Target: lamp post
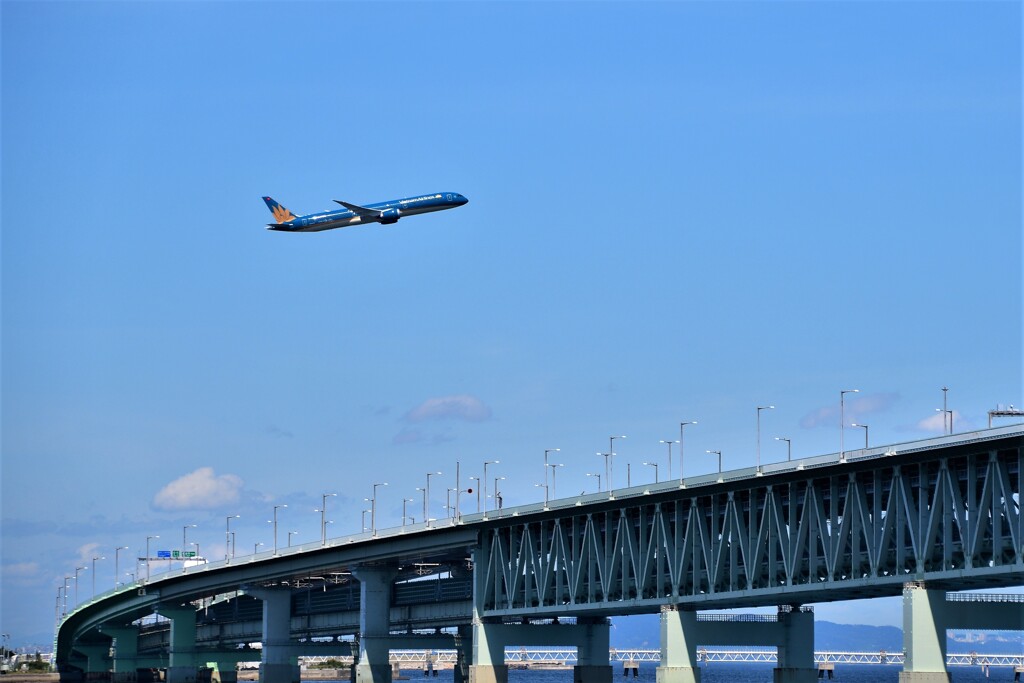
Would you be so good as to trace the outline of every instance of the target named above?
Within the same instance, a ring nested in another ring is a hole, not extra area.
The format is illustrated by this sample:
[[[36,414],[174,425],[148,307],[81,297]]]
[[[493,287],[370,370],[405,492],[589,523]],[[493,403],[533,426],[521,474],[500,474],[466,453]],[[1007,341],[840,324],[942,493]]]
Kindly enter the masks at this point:
[[[261,542],[256,542],[258,543],[254,543],[254,550],[253,554],[254,556],[258,553],[258,549],[259,547],[265,545]]]
[[[945,427],[946,417],[948,413],[949,421],[948,434],[953,434],[953,413],[947,409],[948,407],[947,403],[948,389],[945,385],[942,387],[943,395],[943,403],[944,425]]]
[[[564,463],[552,464],[548,464],[548,466],[551,470],[551,498],[557,498],[556,485],[556,478],[557,468],[564,467]]]
[[[128,549],[128,546],[115,547],[115,572],[114,579],[115,577],[114,589],[117,590],[119,583],[118,584],[119,571],[119,551],[123,549]]]
[[[549,489],[547,484],[538,483],[533,486],[538,487],[542,487],[544,490],[544,508],[547,509],[549,501],[548,493]]]
[[[320,509],[321,517],[321,545],[326,546],[326,501],[327,497],[333,497],[338,495],[335,493],[324,493],[322,496],[322,504]]]
[[[69,584],[71,577],[68,575],[64,577],[63,592],[63,609],[62,614],[65,618],[67,614],[67,602],[68,596]]]
[[[469,477],[470,480],[476,482],[477,506],[477,513],[481,513],[481,477]]]
[[[548,482],[548,474],[549,452],[560,452],[560,448],[554,448],[552,449],[544,449],[544,466],[545,486]]]
[[[105,556],[93,556],[92,559],[92,598],[95,599],[96,591],[96,560],[106,560]]]
[[[447,487],[446,492],[446,511],[447,509],[446,517],[454,519],[457,514],[457,506],[452,506],[451,501],[451,495],[454,491],[456,494],[456,502],[458,499],[458,488]]]
[[[853,389],[851,390],[841,390],[840,394],[841,400],[840,406],[841,410],[840,425],[841,429],[840,434],[840,462],[845,462],[844,438],[845,418],[845,394],[850,393],[859,393],[859,389]]]
[[[660,440],[659,443],[665,443],[668,447],[668,479],[671,480],[672,478],[672,445],[680,442],[677,440]]]
[[[483,466],[483,485],[484,511],[486,514],[486,497],[487,499],[486,483],[488,480],[487,473],[487,469],[488,465],[493,464],[498,464],[500,463],[499,459],[494,461],[484,461]],[[497,501],[496,496],[495,498],[495,504]]]
[[[609,452],[607,453],[599,452],[595,454],[603,457],[605,462],[605,466],[604,481],[609,484],[609,493],[611,492],[610,479],[609,473],[610,469],[610,458],[612,454]]]
[[[75,582],[75,599],[74,603],[76,610],[79,604],[78,587],[78,575],[80,571],[84,571],[88,569],[88,567],[84,566],[82,567],[76,567],[74,576]]]
[[[706,450],[706,453],[710,454],[717,455],[718,459],[718,473],[721,474],[722,470],[722,450]]]
[[[680,487],[684,487],[684,472],[683,468],[684,446],[684,426],[697,424],[696,420],[693,421],[683,422],[680,423],[680,441],[679,439],[680,447],[679,451],[680,459],[680,464],[679,468],[680,472]]]
[[[229,562],[230,559],[234,554],[232,547],[231,541],[230,520],[240,518],[240,515],[231,515],[226,517],[226,535],[225,558],[225,562]]]
[[[190,524],[188,525],[184,525],[183,530],[183,541],[181,559],[182,557],[183,566],[188,547],[187,536],[187,528],[196,528],[197,524]]]
[[[655,484],[659,483],[658,467],[658,463],[654,462],[643,462],[642,464],[646,466],[652,466],[655,471]]]
[[[791,461],[791,439],[784,437],[775,437],[775,440],[779,441],[783,441],[787,443],[787,461]]]
[[[854,427],[862,428],[866,431],[864,433],[865,439],[865,449],[869,448],[868,447],[868,433],[869,425],[865,424],[852,423],[851,426]]]
[[[757,459],[756,466],[756,473],[761,475],[761,462],[760,451],[761,447],[760,428],[760,415],[762,410],[770,409],[774,409],[773,405],[767,406],[757,406],[757,444],[756,455]]]
[[[430,520],[428,508],[430,485],[430,477],[440,475],[443,473],[439,471],[437,472],[428,472],[426,475],[426,486],[424,492],[424,506],[423,517],[426,524],[429,527]]]
[[[609,454],[610,452],[608,475],[609,492],[613,490],[613,477],[614,455],[615,455],[614,448],[614,439],[626,439],[625,435],[609,436],[610,443]]]
[[[273,526],[273,541],[274,555],[276,556],[278,552],[277,533],[277,513],[278,509],[283,508],[288,508],[287,504],[282,504],[273,506],[273,518],[272,522]]]
[[[372,511],[369,509],[365,509],[361,511],[362,515],[361,522],[361,532],[364,532],[368,530],[368,528],[366,525],[366,514]]]
[[[377,488],[381,486],[387,486],[388,482],[384,482],[380,483],[375,483],[372,485],[373,489],[371,504],[371,529],[372,535],[376,535],[375,515],[376,505]]]
[[[403,498],[402,503],[403,503],[402,520],[402,526],[405,526],[407,517],[407,506],[406,508],[408,502],[414,502],[414,499],[412,498],[407,499]]]
[[[586,476],[591,477],[597,477],[597,492],[601,491],[601,473],[587,473]]]
[[[146,580],[148,584],[151,575],[150,572],[150,540],[154,539],[158,539],[160,538],[159,534],[154,536],[146,536]]]
[[[287,534],[287,547],[291,548],[291,539],[292,535],[296,535],[300,532],[296,531],[288,531]]]
[[[494,478],[494,496],[496,509],[500,510],[502,506],[501,498],[498,486],[498,482],[507,478],[503,476],[499,476]]]

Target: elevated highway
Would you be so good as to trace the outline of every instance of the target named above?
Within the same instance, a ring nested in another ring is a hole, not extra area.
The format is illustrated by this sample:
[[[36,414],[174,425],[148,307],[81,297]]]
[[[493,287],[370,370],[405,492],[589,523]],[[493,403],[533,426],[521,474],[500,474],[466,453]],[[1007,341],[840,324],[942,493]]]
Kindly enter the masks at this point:
[[[969,607],[946,609],[945,591],[1024,585],[1024,517],[1020,513],[1024,426],[1017,425],[670,481],[341,538],[168,573],[97,597],[69,614],[58,631],[56,659],[64,675],[109,673],[128,679],[149,657],[150,647],[136,622],[156,612],[172,622],[166,642],[159,644],[171,683],[187,683],[201,660],[217,662],[225,683],[232,679],[227,666],[259,625],[264,681],[291,683],[299,655],[349,651],[358,658],[357,680],[389,682],[388,650],[415,647],[455,647],[462,655],[456,676],[484,683],[504,680],[505,645],[575,645],[579,679],[605,681],[608,670],[607,616],[662,612],[663,683],[686,683],[698,679],[696,646],[718,644],[777,645],[782,680],[802,680],[812,668],[813,614],[795,607],[809,603],[904,594],[907,638],[905,673],[925,683],[945,676],[945,638],[936,637],[936,626],[955,623],[955,614],[973,613]],[[707,642],[708,625],[696,631],[697,609],[784,605],[772,625],[749,630],[746,643]],[[993,626],[1017,628],[1024,611],[1011,603],[991,608]]]

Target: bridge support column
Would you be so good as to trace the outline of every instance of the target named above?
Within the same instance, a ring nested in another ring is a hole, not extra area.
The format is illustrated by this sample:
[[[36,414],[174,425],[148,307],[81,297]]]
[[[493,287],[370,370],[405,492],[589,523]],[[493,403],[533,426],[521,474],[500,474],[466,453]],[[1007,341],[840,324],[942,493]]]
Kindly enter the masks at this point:
[[[216,683],[237,683],[238,678],[237,663],[233,660],[216,660],[214,663],[214,671],[212,680]]]
[[[88,646],[77,646],[76,649],[82,654],[86,655],[85,681],[103,681],[110,680],[110,672],[111,660],[109,655],[110,647],[101,645],[92,645]]]
[[[693,611],[685,611],[673,608],[663,608],[660,617],[660,657],[661,663],[656,670],[656,683],[700,683],[701,675],[697,659],[697,613]]]
[[[814,613],[809,611],[801,611],[794,607],[791,611],[779,610],[777,626],[778,630],[778,665],[773,671],[773,683],[814,683],[817,679],[817,669],[814,663]]]
[[[469,683],[470,677],[469,667],[472,660],[472,655],[473,631],[472,626],[467,625],[463,625],[458,627],[456,639],[456,661],[453,673],[454,677],[453,683]]]
[[[610,625],[606,619],[585,621],[578,619],[578,624],[583,627],[582,638],[577,648],[577,664],[574,668],[573,677],[574,683],[612,683],[612,669],[609,658],[610,642]]]
[[[899,675],[899,683],[951,683],[952,677],[946,668],[946,611],[945,591],[929,590],[917,584],[905,584],[903,594],[903,631],[905,658],[903,671]]]
[[[473,624],[472,647],[472,663],[469,668],[469,683],[508,683],[508,667],[504,662],[504,655],[505,643],[501,636],[502,624],[488,624],[477,621]]]
[[[113,683],[137,683],[137,662],[138,628],[133,626],[113,627],[101,626],[100,630],[113,638],[113,672],[112,679]]]
[[[287,588],[252,588],[246,587],[245,593],[262,601],[263,607],[263,630],[261,660],[259,679],[260,683],[300,683],[300,667],[292,653],[290,637],[291,619],[291,590]]]
[[[389,659],[390,645],[390,600],[392,583],[397,573],[394,568],[362,566],[353,568],[352,573],[360,581],[360,626],[358,662],[355,666],[355,683],[391,683],[393,678]]]
[[[170,651],[169,664],[166,674],[166,683],[196,683],[198,672],[195,653],[196,625],[196,610],[190,606],[183,607],[173,606],[159,606],[156,611],[170,621]]]

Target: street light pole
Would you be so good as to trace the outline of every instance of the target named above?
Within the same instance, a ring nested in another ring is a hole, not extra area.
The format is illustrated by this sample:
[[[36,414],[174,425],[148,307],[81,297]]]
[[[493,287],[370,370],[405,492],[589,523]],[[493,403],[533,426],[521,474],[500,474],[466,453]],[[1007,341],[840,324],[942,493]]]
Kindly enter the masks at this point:
[[[549,461],[548,458],[550,452],[559,452],[561,448],[555,448],[551,449],[544,449],[544,462],[545,486],[548,482],[548,465]]]
[[[105,556],[93,556],[92,559],[92,598],[95,599],[96,591],[96,560],[106,560]]]
[[[551,498],[557,498],[556,483],[556,475],[558,467],[564,467],[564,463],[557,464],[548,464],[548,466],[551,470]]]
[[[841,390],[840,394],[841,400],[840,406],[841,410],[840,425],[841,429],[840,434],[840,462],[845,462],[844,438],[845,424],[845,393],[859,393],[859,389],[854,389],[852,390]]]
[[[443,474],[439,471],[437,472],[428,472],[426,475],[426,486],[424,492],[424,521],[429,528],[430,520],[428,506],[430,486],[430,477]]]
[[[321,545],[326,546],[326,498],[338,495],[335,493],[324,493],[322,496],[322,503],[320,511],[321,513]]]
[[[949,426],[948,433],[951,434],[953,433],[952,419],[952,412],[948,410],[947,399],[948,391],[948,387],[944,386],[942,387],[943,395],[943,407],[944,427],[946,420],[946,415],[949,414]]]
[[[544,505],[544,509],[548,508],[549,499],[548,494],[548,485],[546,484],[537,483],[534,487],[541,487],[545,490]]]
[[[122,549],[128,549],[128,546],[124,546],[120,547],[115,547],[115,577],[114,589],[116,590],[118,586],[119,568],[119,551]]]
[[[869,426],[865,424],[852,423],[851,426],[856,427],[863,428],[865,431],[864,436],[865,434],[865,449],[869,448],[868,447],[868,432]]]
[[[791,461],[791,439],[784,437],[775,437],[775,440],[781,441],[785,441],[787,444],[787,461]]]
[[[503,476],[499,476],[494,478],[494,496],[496,509],[500,510],[502,506],[500,494],[498,487],[498,482],[507,478]]]
[[[83,571],[89,568],[84,566],[82,567],[76,567],[74,579],[75,579],[75,608],[77,608],[79,604],[78,587],[78,575],[80,571]]]
[[[288,531],[287,534],[287,547],[291,548],[291,538],[293,534],[296,535],[300,532],[297,531]]]
[[[597,492],[601,492],[601,473],[587,473],[586,476],[591,477],[597,477],[597,483],[598,487]]]
[[[376,535],[375,515],[376,505],[376,491],[379,486],[388,486],[387,482],[381,483],[373,483],[373,493],[371,503],[371,529],[372,535]]]
[[[406,499],[403,498],[402,526],[406,526],[407,512],[407,506],[406,508],[408,502],[414,502],[414,498]]]
[[[711,454],[717,455],[718,459],[718,473],[721,474],[722,470],[722,450],[707,450],[706,453]]]
[[[183,541],[181,558],[184,566],[185,559],[188,547],[187,536],[187,528],[196,528],[197,524],[191,524],[183,526]]]
[[[483,484],[484,492],[483,490],[484,500],[484,511],[486,514],[486,501],[487,495],[486,484],[488,479],[487,474],[487,469],[488,465],[493,464],[498,464],[500,463],[499,459],[494,461],[484,461],[483,466]],[[495,503],[497,502],[495,498]]]
[[[679,443],[679,440],[660,440],[659,443],[665,443],[668,447],[668,479],[671,480],[672,478],[672,447],[673,443]]]
[[[684,472],[683,468],[684,448],[684,427],[687,425],[693,425],[698,423],[695,419],[694,421],[682,422],[680,424],[680,441],[679,439],[680,447],[679,451],[680,459],[680,464],[679,468],[680,474],[680,487],[684,487]]]
[[[231,519],[239,518],[241,515],[231,515],[226,517],[226,535],[225,558],[225,562],[229,562],[230,558],[234,556],[233,550],[231,547],[231,538],[230,523]]]
[[[654,462],[643,462],[642,464],[646,466],[652,466],[655,470],[655,484],[659,483],[658,468],[658,463]]]
[[[614,451],[614,439],[625,439],[626,435],[620,435],[618,436],[610,436],[610,445],[609,452],[610,456],[609,461],[608,477],[609,491],[613,491],[613,469],[615,452]]]
[[[151,565],[150,556],[150,547],[149,542],[153,539],[158,539],[160,538],[159,534],[154,536],[146,536],[146,578],[147,584],[150,580],[150,563]]]
[[[279,508],[288,508],[287,504],[282,504],[273,506],[273,539],[274,555],[276,556],[278,552],[277,533],[277,512]]]
[[[481,477],[470,477],[470,480],[476,482],[477,506],[477,513],[481,512]]]
[[[757,447],[756,451],[757,455],[756,470],[756,474],[761,474],[761,459],[760,455],[761,449],[760,426],[760,414],[762,410],[770,409],[774,409],[773,404],[768,406],[761,406],[757,407]]]

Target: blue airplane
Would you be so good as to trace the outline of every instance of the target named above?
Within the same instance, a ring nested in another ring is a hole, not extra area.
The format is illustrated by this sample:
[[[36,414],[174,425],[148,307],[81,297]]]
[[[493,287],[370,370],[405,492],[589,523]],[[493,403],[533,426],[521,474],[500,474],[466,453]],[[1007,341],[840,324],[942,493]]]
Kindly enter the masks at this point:
[[[362,206],[338,200],[333,200],[344,207],[344,209],[297,216],[269,196],[263,198],[277,222],[266,226],[271,230],[295,232],[314,232],[369,223],[393,224],[403,217],[459,207],[467,203],[468,199],[459,193],[447,192],[423,195]]]

